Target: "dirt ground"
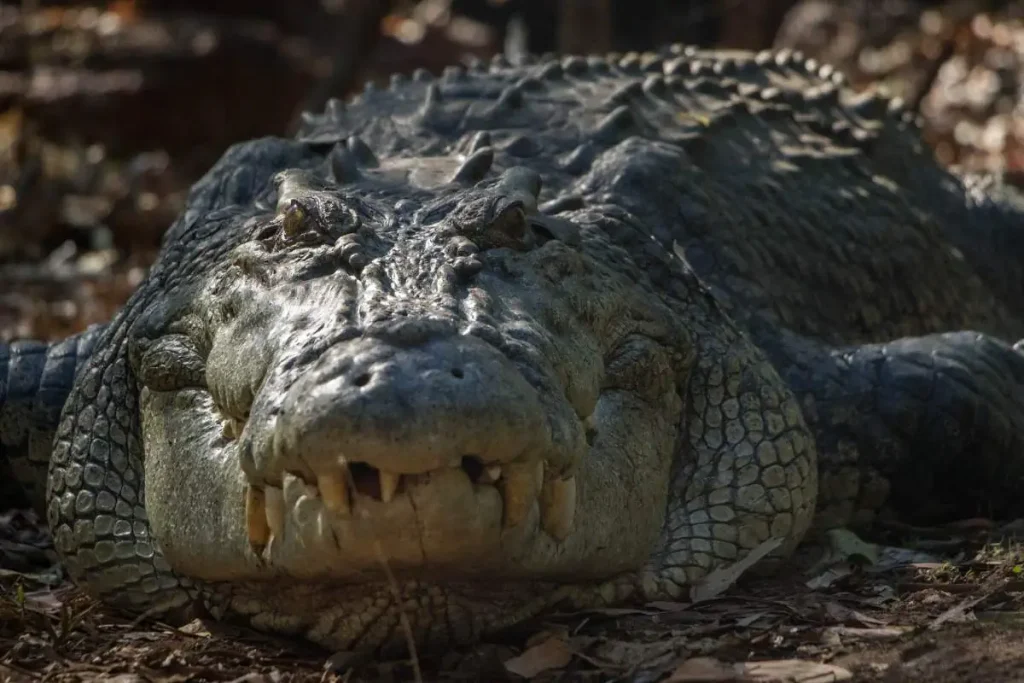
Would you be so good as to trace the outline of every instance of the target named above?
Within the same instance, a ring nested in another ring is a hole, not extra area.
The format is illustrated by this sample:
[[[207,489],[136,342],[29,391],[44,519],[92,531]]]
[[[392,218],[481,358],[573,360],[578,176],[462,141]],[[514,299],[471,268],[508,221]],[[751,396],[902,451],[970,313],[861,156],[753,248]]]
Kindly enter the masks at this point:
[[[472,647],[387,661],[319,650],[206,620],[179,626],[134,622],[95,603],[62,580],[44,526],[33,513],[0,506],[0,683],[8,681],[479,681],[802,681],[1024,681],[1024,553],[1014,540],[1022,527],[979,518],[935,530],[886,525],[865,536],[911,555],[839,539],[833,567],[788,571],[768,580],[721,573],[699,588],[690,601],[549,616]],[[147,13],[123,0],[100,11],[47,7],[29,12],[0,7],[0,339],[57,338],[109,318],[130,294],[156,253],[160,235],[181,208],[188,187],[232,141],[288,130],[307,90],[323,79],[325,51],[310,38],[258,20]],[[881,83],[919,109],[926,139],[944,162],[1022,175],[1024,165],[1024,2],[822,1],[802,1],[775,41],[841,66],[856,88]],[[386,18],[383,38],[358,71],[369,78],[491,54],[500,46],[486,28],[412,12]]]
[[[1020,525],[998,529],[981,519],[941,529],[894,529],[887,536],[901,544],[881,553],[871,564],[858,552],[813,571],[787,571],[771,579],[734,579],[721,573],[698,587],[689,601],[545,616],[476,646],[383,661],[343,652],[332,653],[201,618],[177,628],[161,623],[137,623],[87,598],[50,571],[31,573],[4,571],[0,578],[0,681],[245,681],[251,683],[290,681],[613,681],[690,683],[722,681],[791,681],[804,683],[851,680],[887,682],[1024,681],[1024,550],[1018,544],[992,541],[1014,533]]]

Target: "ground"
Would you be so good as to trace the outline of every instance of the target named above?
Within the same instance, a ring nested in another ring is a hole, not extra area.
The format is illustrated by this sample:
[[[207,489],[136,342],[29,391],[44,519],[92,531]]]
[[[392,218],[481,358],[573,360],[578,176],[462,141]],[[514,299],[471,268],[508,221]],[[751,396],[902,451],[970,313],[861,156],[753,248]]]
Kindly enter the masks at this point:
[[[864,538],[905,551],[895,567],[892,550],[867,563],[877,549],[845,536],[834,538],[834,564],[766,579],[724,571],[696,589],[689,602],[550,616],[484,644],[439,655],[384,661],[323,652],[201,619],[180,628],[128,620],[87,599],[47,567],[53,559],[41,522],[30,512],[0,509],[0,681],[403,681],[407,680],[668,681],[1024,681],[1024,548],[1012,539],[1024,526],[974,518],[939,530],[890,525],[870,530]],[[121,1],[98,13],[39,10],[33,22],[0,13],[0,163],[0,341],[20,337],[55,338],[109,318],[133,288],[154,256],[160,234],[181,206],[184,189],[237,136],[285,132],[307,89],[323,69],[315,47],[256,25],[139,15],[131,2]],[[881,27],[834,9],[813,21],[789,22],[778,41],[840,64],[857,86],[880,81],[921,107],[927,140],[945,162],[1024,172],[1024,27],[1021,1],[993,15],[979,13],[980,2],[956,2],[922,13],[913,0],[903,0]],[[396,61],[392,44],[361,68],[369,77],[495,49],[483,39],[473,38],[469,47],[454,47],[429,26],[422,44]],[[7,107],[9,44],[31,35],[36,58],[55,62],[74,76],[70,80],[46,79],[54,70],[36,66],[28,93]],[[245,107],[245,115],[224,110],[225,78],[240,79],[231,97],[243,101],[273,88],[274,107]],[[258,79],[235,66],[254,53],[263,61]],[[406,34],[408,17],[389,17],[384,29]],[[167,33],[191,47],[180,54],[159,38]],[[211,125],[203,111],[221,111],[230,125]],[[94,61],[65,54],[78,49],[103,53]],[[162,139],[150,131],[167,131],[169,120],[182,123]],[[128,131],[117,124],[128,119],[143,122]],[[35,28],[18,34],[18,21]]]
[[[527,624],[496,640],[446,653],[385,661],[357,658],[347,653],[328,653],[204,619],[176,628],[161,624],[140,624],[111,612],[65,584],[51,589],[52,574],[3,573],[0,605],[0,681],[251,681],[406,681],[411,680],[658,681],[686,683],[701,681],[923,681],[1024,681],[1024,577],[1024,546],[991,540],[1008,536],[1014,528],[993,529],[985,520],[970,520],[941,530],[892,526],[883,535],[919,561],[886,570],[887,553],[868,566],[857,553],[825,570],[790,573],[770,579],[742,579],[735,585],[725,572],[701,585],[688,602],[553,615]],[[927,561],[932,553],[955,558],[947,561]],[[31,519],[12,520],[28,530]]]

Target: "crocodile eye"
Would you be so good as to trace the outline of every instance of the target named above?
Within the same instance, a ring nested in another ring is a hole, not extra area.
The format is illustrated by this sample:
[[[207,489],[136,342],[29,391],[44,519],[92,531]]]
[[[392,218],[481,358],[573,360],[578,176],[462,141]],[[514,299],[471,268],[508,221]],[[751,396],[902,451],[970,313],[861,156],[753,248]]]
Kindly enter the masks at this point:
[[[274,224],[278,226],[278,244],[287,244],[312,245],[332,242],[340,236],[355,232],[361,226],[361,218],[353,208],[333,198],[320,195],[311,195],[300,198],[293,198],[284,203]]]
[[[495,218],[489,226],[490,230],[517,241],[522,241],[525,237],[527,233],[528,225],[525,212],[519,204],[512,204],[501,211]]]
[[[534,236],[529,226],[529,221],[521,203],[513,202],[502,208],[493,218],[482,232],[479,239],[480,246],[485,248],[504,247],[522,251],[531,249],[535,244]]]
[[[285,210],[283,217],[282,230],[287,237],[293,237],[309,229],[310,225],[309,216],[307,211],[298,201],[293,199]]]

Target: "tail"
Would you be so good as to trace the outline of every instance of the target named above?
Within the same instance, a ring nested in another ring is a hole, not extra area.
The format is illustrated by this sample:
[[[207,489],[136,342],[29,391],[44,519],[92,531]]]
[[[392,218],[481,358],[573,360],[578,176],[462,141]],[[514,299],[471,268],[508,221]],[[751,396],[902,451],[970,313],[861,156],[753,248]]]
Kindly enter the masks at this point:
[[[91,355],[95,345],[105,330],[105,326],[97,325],[58,343],[23,341],[0,345],[0,478],[0,511],[27,502],[41,512],[45,511],[46,478],[53,438],[65,401],[71,390],[78,371]]]

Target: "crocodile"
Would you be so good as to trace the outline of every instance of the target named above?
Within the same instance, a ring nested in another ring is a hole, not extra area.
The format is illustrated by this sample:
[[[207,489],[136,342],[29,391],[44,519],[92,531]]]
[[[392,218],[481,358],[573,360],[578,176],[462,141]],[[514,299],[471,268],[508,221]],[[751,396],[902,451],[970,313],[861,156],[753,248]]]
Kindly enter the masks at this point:
[[[82,589],[115,608],[174,620],[204,614],[345,651],[441,648],[472,642],[547,611],[681,598],[715,570],[754,558],[758,571],[775,571],[828,530],[893,515],[914,522],[1019,514],[1024,466],[1024,322],[1024,200],[1004,179],[943,168],[923,142],[915,115],[877,90],[854,92],[833,68],[792,52],[722,52],[676,46],[659,52],[492,61],[400,76],[306,116],[295,138],[268,137],[235,145],[196,183],[144,281],[112,321],[53,344],[20,340],[0,348],[0,448],[28,495],[45,513],[63,568]]]

